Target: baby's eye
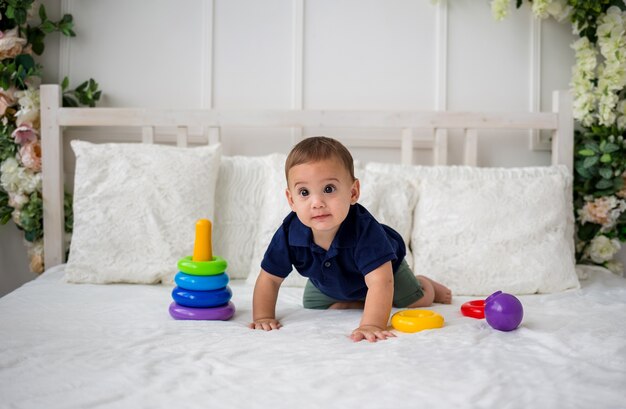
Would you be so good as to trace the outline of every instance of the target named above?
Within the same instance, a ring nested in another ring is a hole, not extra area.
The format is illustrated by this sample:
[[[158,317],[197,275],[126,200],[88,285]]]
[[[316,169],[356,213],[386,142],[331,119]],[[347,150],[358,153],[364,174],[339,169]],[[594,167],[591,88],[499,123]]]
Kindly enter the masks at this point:
[[[298,190],[298,194],[302,197],[306,197],[310,194],[309,193],[308,189],[303,189],[305,188]]]
[[[336,187],[333,185],[326,185],[324,189],[324,193],[330,194],[336,191]]]

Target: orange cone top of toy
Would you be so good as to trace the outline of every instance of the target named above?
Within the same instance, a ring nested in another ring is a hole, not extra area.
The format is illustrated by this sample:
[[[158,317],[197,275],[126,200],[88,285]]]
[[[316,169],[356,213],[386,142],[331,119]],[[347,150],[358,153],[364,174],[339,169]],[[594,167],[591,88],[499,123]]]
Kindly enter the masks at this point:
[[[212,239],[211,235],[212,223],[207,219],[199,219],[196,224],[194,248],[192,259],[192,261],[212,261]]]

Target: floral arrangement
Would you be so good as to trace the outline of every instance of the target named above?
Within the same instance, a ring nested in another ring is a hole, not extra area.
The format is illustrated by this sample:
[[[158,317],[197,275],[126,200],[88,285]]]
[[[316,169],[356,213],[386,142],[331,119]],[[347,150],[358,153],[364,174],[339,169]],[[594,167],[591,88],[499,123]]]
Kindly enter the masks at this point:
[[[44,5],[38,5],[34,0],[0,0],[0,224],[6,224],[11,219],[23,233],[28,252],[31,271],[39,273],[43,272],[43,226],[41,160],[39,87],[41,80],[42,66],[35,61],[34,56],[41,55],[45,49],[44,40],[47,33],[58,32],[71,37],[75,36],[72,16],[65,14],[59,22],[49,21]],[[66,77],[63,82],[63,106],[95,105],[100,96],[97,83],[91,79],[73,90],[68,90],[69,81]],[[71,196],[65,195],[66,232],[71,233],[72,224]]]
[[[576,63],[572,70],[571,84],[574,101],[574,116],[576,120],[575,145],[574,203],[577,228],[576,237],[576,262],[600,265],[619,275],[624,275],[624,265],[614,259],[626,237],[626,3],[622,0],[527,0],[531,5],[533,14],[538,18],[553,18],[559,21],[570,21],[574,34],[578,37],[572,46],[575,52]],[[506,17],[511,7],[511,0],[492,0],[491,7],[494,18],[500,21]],[[516,7],[520,8],[524,0],[516,0]]]

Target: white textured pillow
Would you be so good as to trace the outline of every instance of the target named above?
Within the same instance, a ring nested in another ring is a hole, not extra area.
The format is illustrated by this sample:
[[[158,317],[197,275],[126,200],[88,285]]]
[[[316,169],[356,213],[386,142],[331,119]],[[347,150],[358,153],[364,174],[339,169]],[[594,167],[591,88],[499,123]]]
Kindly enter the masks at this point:
[[[264,188],[266,193],[258,204],[261,210],[259,216],[256,237],[251,261],[248,267],[249,274],[247,280],[247,284],[254,284],[260,272],[262,259],[273,236],[291,210],[286,199],[285,190],[287,185],[285,178],[284,168],[286,157],[285,153],[271,156],[266,164],[263,175],[265,179]],[[294,270],[286,279],[282,285],[300,287],[306,283],[307,278],[301,276]]]
[[[226,259],[228,263],[228,275],[234,279],[244,279],[248,277],[252,258],[255,251],[259,227],[263,222],[261,212],[265,213],[263,204],[268,195],[275,195],[270,176],[277,163],[284,163],[285,155],[281,154],[273,154],[260,157],[250,157],[242,156],[222,157],[216,190],[215,205],[215,217],[213,239],[214,253]],[[273,214],[285,216],[282,209],[271,209]]]
[[[405,243],[407,253],[405,258],[410,267],[414,266],[410,246],[410,241],[413,222],[413,214],[418,198],[418,183],[413,176],[414,167],[402,165],[378,163],[372,162],[366,164],[361,177],[361,197],[359,201],[379,222],[387,225],[397,231],[402,237]]]
[[[572,177],[564,166],[554,167],[507,169],[486,169],[462,167],[435,168],[423,174],[411,241],[416,272],[432,278],[450,287],[455,295],[488,295],[498,290],[516,294],[549,293],[579,287],[574,260],[574,225],[571,194]]]
[[[191,148],[181,148],[161,145],[131,144],[93,144],[82,141],[72,141],[71,145],[76,155],[74,203],[74,230],[65,277],[69,282],[96,283],[110,283],[114,282],[145,283],[172,282],[179,258],[192,254],[196,220],[202,218],[213,219],[215,186],[219,167],[221,149],[219,145]]]

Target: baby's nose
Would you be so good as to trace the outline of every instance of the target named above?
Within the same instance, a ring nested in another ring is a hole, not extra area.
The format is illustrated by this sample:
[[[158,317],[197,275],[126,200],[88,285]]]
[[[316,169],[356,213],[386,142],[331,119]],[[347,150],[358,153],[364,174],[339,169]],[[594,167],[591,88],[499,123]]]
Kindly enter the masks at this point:
[[[316,208],[324,207],[325,205],[322,195],[313,195],[312,200],[313,198],[312,203],[313,207]]]

